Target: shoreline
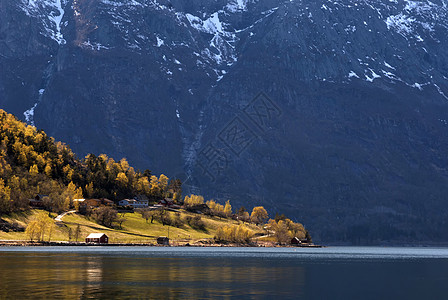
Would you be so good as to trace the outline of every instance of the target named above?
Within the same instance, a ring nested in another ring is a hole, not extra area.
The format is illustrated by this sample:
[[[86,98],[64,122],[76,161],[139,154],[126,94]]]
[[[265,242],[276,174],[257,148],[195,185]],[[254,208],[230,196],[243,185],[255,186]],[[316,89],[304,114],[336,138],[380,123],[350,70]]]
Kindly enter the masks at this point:
[[[15,241],[0,241],[0,247],[37,247],[44,246],[77,247],[90,247],[94,246],[115,247],[212,247],[243,247],[254,248],[258,247],[279,248],[322,248],[325,246],[312,244],[294,245],[280,245],[273,243],[266,242],[264,243],[238,244],[230,243],[226,244],[205,242],[191,242],[193,243],[185,242],[173,242],[169,245],[162,245],[150,243],[109,243],[105,244],[101,243],[69,242],[61,241],[47,242]]]

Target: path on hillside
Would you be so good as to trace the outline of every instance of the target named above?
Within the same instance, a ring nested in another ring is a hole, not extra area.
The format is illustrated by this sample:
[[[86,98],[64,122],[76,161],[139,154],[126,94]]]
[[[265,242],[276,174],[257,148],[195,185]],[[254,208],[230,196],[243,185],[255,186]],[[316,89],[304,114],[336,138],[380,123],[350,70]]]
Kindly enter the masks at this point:
[[[57,222],[62,222],[62,219],[65,215],[76,212],[76,210],[70,210],[72,211],[68,211],[61,214],[56,217],[55,220]]]

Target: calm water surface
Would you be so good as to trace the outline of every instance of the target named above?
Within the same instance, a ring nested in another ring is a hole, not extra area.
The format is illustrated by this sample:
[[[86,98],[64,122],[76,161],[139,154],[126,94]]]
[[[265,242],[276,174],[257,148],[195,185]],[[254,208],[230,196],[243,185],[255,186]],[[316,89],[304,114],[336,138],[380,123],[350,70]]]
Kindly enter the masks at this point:
[[[333,247],[317,249],[290,248],[178,248],[141,247],[0,247],[0,299],[90,299],[220,299],[224,298],[253,299],[448,299],[448,249],[422,248]]]

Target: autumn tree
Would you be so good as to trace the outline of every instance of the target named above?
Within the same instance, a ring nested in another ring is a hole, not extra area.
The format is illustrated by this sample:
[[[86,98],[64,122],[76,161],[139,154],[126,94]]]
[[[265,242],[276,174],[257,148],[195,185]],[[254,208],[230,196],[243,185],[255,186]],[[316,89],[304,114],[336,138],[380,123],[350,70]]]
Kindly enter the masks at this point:
[[[249,222],[250,220],[250,216],[249,214],[246,210],[244,206],[243,206],[241,207],[240,207],[237,213],[238,219],[244,222]]]
[[[45,237],[45,233],[49,230],[49,238],[51,238],[51,234],[53,230],[54,226],[54,220],[48,217],[47,215],[42,214],[29,223],[25,231],[25,234],[27,234],[31,241],[37,240],[38,241],[43,241]]]
[[[159,209],[155,211],[154,215],[154,219],[155,219],[164,226],[170,224],[170,217],[168,213],[165,209]]]
[[[98,223],[107,227],[112,227],[113,223],[114,223],[118,220],[118,216],[117,211],[111,208],[106,206],[102,206],[94,210],[93,215],[93,217]]]
[[[120,185],[123,187],[127,186],[128,182],[129,182],[127,177],[125,173],[124,172],[120,172],[117,176],[116,180],[119,184]]]
[[[285,222],[286,221],[280,220],[277,222],[276,221],[271,219],[268,223],[267,228],[268,226],[268,231],[273,235],[278,243],[281,244],[287,243],[291,238],[288,228]]]
[[[154,210],[146,209],[140,209],[139,211],[142,216],[146,221],[147,224],[148,222],[148,220],[151,219],[150,223],[152,224],[154,220],[155,215],[156,217],[156,212]]]
[[[227,200],[224,207],[224,214],[227,218],[231,216],[232,214],[232,205],[231,207],[230,202],[231,201]]]
[[[92,198],[94,193],[93,182],[91,182],[85,186],[85,190],[87,197],[91,198],[91,196]]]
[[[187,206],[193,206],[197,205],[204,204],[204,199],[202,196],[198,195],[191,194],[190,196],[186,196],[184,200],[184,205]]]
[[[173,179],[175,180],[171,180],[168,186],[168,192],[172,194],[173,195],[171,195],[174,201],[178,202],[181,200],[182,194],[182,183],[180,179]]]
[[[148,195],[150,192],[150,183],[147,177],[140,177],[136,182],[136,186],[134,187],[138,194],[143,194]]]
[[[37,176],[39,173],[38,166],[36,165],[32,165],[29,170],[29,174],[32,176]]]
[[[293,222],[293,221],[285,217],[283,218],[278,218],[269,220],[267,227],[269,233],[275,238],[278,243],[283,244],[289,242],[294,236],[301,240],[306,240],[306,231],[302,224]]]
[[[5,182],[1,177],[0,180],[0,214],[9,213],[11,210],[12,206],[11,193],[11,189],[7,186],[5,186]]]
[[[77,243],[78,241],[78,240],[81,234],[81,229],[80,224],[77,224],[76,228],[74,232],[74,238]]]
[[[68,230],[68,238],[69,242],[71,242],[73,238],[73,232],[72,228],[69,227]]]
[[[200,216],[191,216],[187,215],[184,219],[187,224],[192,228],[198,230],[206,231],[206,228],[205,223]]]
[[[229,225],[223,226],[218,228],[214,237],[216,241],[221,242],[247,243],[250,243],[251,239],[254,235],[252,231],[245,226],[241,224],[239,225]]]
[[[252,222],[258,225],[261,224],[265,223],[268,218],[268,214],[267,212],[263,206],[256,206],[258,207],[254,207],[250,217],[251,221]]]
[[[150,179],[150,190],[151,196],[155,199],[162,199],[165,197],[169,180],[168,177],[163,174],[162,173],[158,179],[156,176],[152,175]]]
[[[211,212],[211,214],[216,216],[223,217],[225,216],[224,211],[224,207],[223,205],[218,203],[214,200],[213,199],[206,202],[207,206],[210,208]]]
[[[159,181],[159,187],[163,194],[164,192],[165,194],[168,184],[169,178],[163,174],[161,174],[158,181]]]

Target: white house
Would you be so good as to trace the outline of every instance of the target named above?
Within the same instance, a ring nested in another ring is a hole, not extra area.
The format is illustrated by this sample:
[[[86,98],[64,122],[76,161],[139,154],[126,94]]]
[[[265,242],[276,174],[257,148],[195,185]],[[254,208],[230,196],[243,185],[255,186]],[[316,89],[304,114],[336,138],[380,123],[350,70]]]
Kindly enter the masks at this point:
[[[134,208],[147,208],[149,205],[149,201],[147,200],[141,200],[129,199],[119,200],[119,206],[130,206]]]

